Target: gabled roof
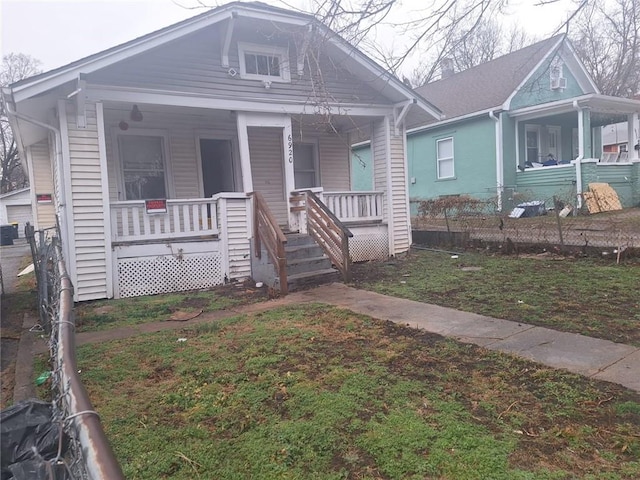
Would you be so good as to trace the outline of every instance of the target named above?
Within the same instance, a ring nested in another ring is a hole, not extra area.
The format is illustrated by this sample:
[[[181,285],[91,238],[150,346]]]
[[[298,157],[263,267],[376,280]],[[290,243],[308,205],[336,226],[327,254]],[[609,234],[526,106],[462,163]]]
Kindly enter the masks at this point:
[[[361,75],[366,75],[374,86],[395,102],[410,100],[434,118],[441,118],[441,111],[405,85],[396,77],[388,72],[367,56],[326,27],[311,15],[268,5],[261,2],[240,2],[236,1],[207,11],[201,14],[106,50],[44,73],[16,82],[10,86],[14,101],[18,102],[42,93],[70,81],[77,79],[80,74],[87,74],[118,62],[219,22],[238,16],[244,16],[255,19],[300,26],[312,25],[325,34],[331,44],[343,55],[351,58]]]
[[[29,192],[30,188],[26,187],[21,189],[15,190],[10,191],[3,194],[0,194],[0,199],[5,199],[9,197],[14,196],[25,193],[25,192]]]
[[[414,90],[430,102],[438,105],[448,119],[492,109],[500,109],[512,94],[527,78],[538,64],[552,51],[558,48],[564,39],[564,35],[557,35],[506,55],[415,89]]]

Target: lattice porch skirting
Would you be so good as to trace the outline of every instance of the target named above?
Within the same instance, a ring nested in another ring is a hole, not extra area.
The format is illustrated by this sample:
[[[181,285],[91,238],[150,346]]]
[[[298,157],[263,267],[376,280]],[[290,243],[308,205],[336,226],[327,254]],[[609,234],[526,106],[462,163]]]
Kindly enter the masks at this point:
[[[121,298],[209,288],[224,283],[224,265],[222,253],[216,250],[206,249],[206,251],[186,252],[182,248],[178,249],[174,247],[169,255],[165,253],[149,255],[150,251],[144,252],[139,251],[140,246],[125,248],[119,247],[117,251],[116,267],[117,285],[116,297]],[[146,248],[152,250],[156,247],[151,245]]]
[[[349,241],[349,249],[352,262],[375,260],[386,260],[389,256],[389,243],[387,225],[376,225],[374,226],[348,226],[354,235]]]

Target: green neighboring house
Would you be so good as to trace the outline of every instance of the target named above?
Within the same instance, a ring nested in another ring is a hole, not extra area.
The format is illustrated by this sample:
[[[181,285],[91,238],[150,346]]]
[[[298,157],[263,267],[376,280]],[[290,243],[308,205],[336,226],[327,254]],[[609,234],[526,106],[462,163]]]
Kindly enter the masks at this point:
[[[624,206],[640,204],[640,162],[637,149],[638,137],[637,127],[640,101],[602,95],[578,58],[566,35],[558,35],[488,62],[417,88],[416,92],[442,111],[446,118],[416,125],[407,130],[408,185],[410,198],[415,201],[449,195],[465,194],[479,198],[496,198],[501,209],[511,208],[515,200],[550,200],[554,195],[574,205],[581,206],[583,193],[591,182],[606,182],[615,188]],[[619,154],[603,154],[601,127],[620,122],[629,122],[627,151]],[[371,174],[352,165],[353,184],[368,184],[356,173]],[[361,146],[353,151],[363,158],[367,156]]]

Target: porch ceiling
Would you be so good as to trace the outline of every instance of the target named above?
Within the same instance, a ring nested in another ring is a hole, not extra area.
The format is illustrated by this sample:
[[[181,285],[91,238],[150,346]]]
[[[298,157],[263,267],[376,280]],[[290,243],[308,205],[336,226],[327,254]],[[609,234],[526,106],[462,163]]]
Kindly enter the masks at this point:
[[[548,123],[558,122],[565,123],[577,122],[577,113],[578,109],[588,108],[591,112],[591,126],[600,126],[627,121],[627,115],[640,113],[640,101],[602,95],[591,94],[575,98],[528,107],[512,111],[509,115],[521,121],[531,121],[531,123]]]
[[[528,118],[526,123],[546,125],[561,125],[578,127],[578,116],[576,111],[572,110],[567,112],[553,115],[547,115],[536,118]],[[591,127],[597,127],[604,126],[628,121],[626,114],[615,114],[603,112],[597,112],[591,111]]]
[[[122,120],[126,121],[132,126],[143,128],[147,124],[164,116],[181,117],[201,117],[203,121],[202,128],[207,128],[207,122],[214,118],[227,122],[235,123],[235,112],[230,110],[157,105],[140,103],[136,104],[143,115],[144,119],[140,124],[129,120],[133,104],[122,102],[110,102],[105,105],[105,119],[111,123],[117,123]],[[329,115],[319,114],[315,115],[307,114],[294,114],[290,116],[295,124],[320,131],[337,132],[343,132],[368,128],[371,122],[377,117],[348,115]]]

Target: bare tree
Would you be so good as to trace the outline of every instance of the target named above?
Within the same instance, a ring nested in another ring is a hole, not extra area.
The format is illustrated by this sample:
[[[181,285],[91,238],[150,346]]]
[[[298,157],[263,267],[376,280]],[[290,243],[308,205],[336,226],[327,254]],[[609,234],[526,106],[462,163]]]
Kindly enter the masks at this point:
[[[603,94],[625,97],[630,97],[640,92],[640,0],[613,0],[609,2],[591,2],[576,17],[570,28],[570,36],[578,55]]]
[[[413,71],[410,78],[411,83],[416,86],[422,85],[436,79],[439,73],[443,76],[455,72],[459,72],[489,61],[522,48],[536,41],[534,37],[530,36],[520,28],[515,26],[506,31],[498,21],[492,18],[484,18],[474,25],[468,25],[464,23],[454,23],[447,43],[441,47],[439,63],[435,63],[432,58],[425,59]]]
[[[19,152],[8,119],[4,104],[0,103],[0,194],[28,186],[28,179],[23,170],[20,161]],[[17,53],[11,53],[3,56],[2,67],[0,71],[0,88],[40,72],[41,62],[28,55]]]

